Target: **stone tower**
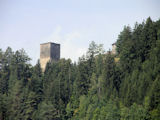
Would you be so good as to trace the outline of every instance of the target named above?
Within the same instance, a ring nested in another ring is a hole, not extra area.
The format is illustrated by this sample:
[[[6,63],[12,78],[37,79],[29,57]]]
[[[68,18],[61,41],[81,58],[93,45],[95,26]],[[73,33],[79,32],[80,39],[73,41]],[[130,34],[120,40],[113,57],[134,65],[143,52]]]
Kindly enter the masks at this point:
[[[47,43],[40,44],[40,63],[42,70],[43,71],[44,71],[46,66],[47,62],[54,60],[54,61],[58,61],[60,58],[60,44],[49,42]]]
[[[112,45],[112,49],[111,53],[115,55],[116,53],[117,55],[116,48],[116,43],[113,43]]]

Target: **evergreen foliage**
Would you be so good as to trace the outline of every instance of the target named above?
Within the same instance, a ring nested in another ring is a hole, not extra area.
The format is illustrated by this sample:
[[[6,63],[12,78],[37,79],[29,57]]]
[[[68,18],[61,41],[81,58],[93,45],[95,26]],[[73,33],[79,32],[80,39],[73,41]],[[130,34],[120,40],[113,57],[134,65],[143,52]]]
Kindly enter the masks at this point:
[[[29,64],[30,59],[23,49],[13,52],[11,48],[8,47],[5,52],[0,49],[0,120],[160,120],[160,20],[153,22],[150,17],[146,21],[140,24],[136,23],[133,29],[129,26],[125,26],[119,35],[116,43],[117,49],[117,54],[115,55],[110,52],[105,53],[102,44],[91,43],[86,54],[79,58],[78,63],[72,63],[70,59],[61,59],[57,62],[53,61],[48,62],[44,73],[42,72],[39,61],[33,66]],[[119,57],[118,61],[114,60]]]

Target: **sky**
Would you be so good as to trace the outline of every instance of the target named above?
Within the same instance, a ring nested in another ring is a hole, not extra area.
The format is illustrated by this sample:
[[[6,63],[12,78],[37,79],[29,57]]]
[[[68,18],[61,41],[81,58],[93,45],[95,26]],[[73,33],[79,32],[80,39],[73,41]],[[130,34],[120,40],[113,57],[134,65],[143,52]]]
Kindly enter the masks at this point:
[[[78,58],[85,54],[92,40],[99,44],[103,44],[106,51],[112,48],[111,47],[112,43],[116,42],[119,34],[123,29],[124,25],[130,25],[133,29],[135,22],[141,23],[150,16],[152,20],[156,21],[156,20],[160,19],[160,0],[0,0],[0,47],[4,52],[9,45],[13,51],[19,50],[23,48],[31,59],[31,64],[35,66],[40,55],[40,43],[53,42],[61,44],[61,58],[70,58],[73,62],[78,60]]]

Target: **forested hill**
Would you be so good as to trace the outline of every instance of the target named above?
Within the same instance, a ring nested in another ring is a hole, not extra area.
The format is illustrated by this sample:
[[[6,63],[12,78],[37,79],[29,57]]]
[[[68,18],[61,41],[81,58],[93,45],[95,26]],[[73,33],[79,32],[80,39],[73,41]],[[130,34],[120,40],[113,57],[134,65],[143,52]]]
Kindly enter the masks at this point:
[[[52,61],[47,64],[45,72],[42,73],[39,62],[34,67],[29,64],[30,59],[23,50],[13,52],[11,48],[8,48],[5,52],[0,49],[0,120],[160,120],[160,20],[154,22],[149,17],[146,21],[140,24],[136,23],[133,29],[126,25],[119,35],[116,43],[117,47],[117,54],[114,55],[109,52],[105,55],[102,44],[98,45],[93,42],[90,45],[87,53],[79,59],[78,63],[73,63],[69,60],[62,59],[57,62]]]

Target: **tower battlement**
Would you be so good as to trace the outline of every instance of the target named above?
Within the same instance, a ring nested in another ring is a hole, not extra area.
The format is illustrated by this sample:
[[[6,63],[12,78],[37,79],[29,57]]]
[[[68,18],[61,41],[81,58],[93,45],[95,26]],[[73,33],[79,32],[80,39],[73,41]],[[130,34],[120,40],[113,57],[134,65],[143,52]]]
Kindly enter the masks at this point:
[[[58,61],[60,58],[60,44],[55,43],[51,42],[46,43],[40,44],[40,62],[42,70],[43,71],[44,71],[47,63],[48,62],[53,60],[54,61]]]

